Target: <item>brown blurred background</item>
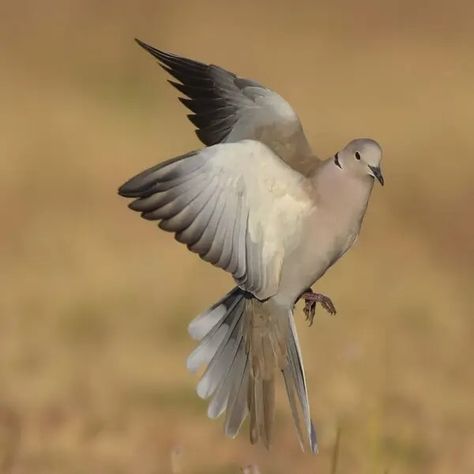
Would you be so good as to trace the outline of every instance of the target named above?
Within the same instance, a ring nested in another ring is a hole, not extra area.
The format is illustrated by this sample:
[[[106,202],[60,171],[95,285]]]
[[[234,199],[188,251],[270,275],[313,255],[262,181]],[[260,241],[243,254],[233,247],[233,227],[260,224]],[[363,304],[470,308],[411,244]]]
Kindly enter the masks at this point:
[[[337,473],[474,473],[473,281],[474,67],[474,7],[470,0],[425,2],[360,0],[351,2],[309,1],[208,2],[162,1],[58,1],[0,3],[0,223],[0,473],[171,473],[171,453],[176,452],[183,473],[238,473],[242,464],[257,463],[263,473],[330,473],[337,430],[341,432]],[[223,437],[222,423],[206,419],[206,404],[194,394],[195,377],[185,371],[185,358],[195,345],[186,334],[187,322],[231,288],[232,280],[129,211],[115,190],[123,181],[144,168],[199,146],[164,72],[132,40],[136,36],[160,48],[219,65],[272,87],[288,99],[299,113],[311,142],[320,157],[330,156],[355,136],[371,136],[383,145],[386,187],[376,187],[357,246],[324,277],[318,288],[332,297],[339,311],[335,319],[321,313],[312,329],[305,326],[301,306],[297,313],[314,417],[318,430],[321,455],[314,457],[300,453],[284,393],[280,392],[273,451],[249,445],[246,431],[233,441]]]

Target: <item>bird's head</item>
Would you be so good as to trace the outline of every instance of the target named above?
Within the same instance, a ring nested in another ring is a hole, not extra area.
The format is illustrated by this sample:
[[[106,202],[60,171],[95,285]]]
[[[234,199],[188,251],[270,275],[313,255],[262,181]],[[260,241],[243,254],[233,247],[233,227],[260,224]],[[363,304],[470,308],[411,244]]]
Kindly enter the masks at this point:
[[[380,165],[382,157],[382,150],[379,144],[374,140],[366,138],[360,138],[351,141],[340,151],[334,157],[335,164],[342,169],[345,169],[358,176],[370,176],[377,179],[381,185],[385,184]]]

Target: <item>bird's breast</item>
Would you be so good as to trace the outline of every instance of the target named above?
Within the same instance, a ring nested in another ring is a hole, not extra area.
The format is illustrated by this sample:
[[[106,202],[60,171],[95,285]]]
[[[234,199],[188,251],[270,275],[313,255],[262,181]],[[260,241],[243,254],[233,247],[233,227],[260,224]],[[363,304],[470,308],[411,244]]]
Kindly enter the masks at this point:
[[[280,282],[280,289],[281,297],[288,300],[295,299],[306,289],[314,284],[353,244],[357,238],[368,201],[370,190],[366,192],[352,193],[349,200],[342,196],[328,196],[327,201],[319,202],[314,208],[306,220],[296,246],[293,250],[285,255]]]

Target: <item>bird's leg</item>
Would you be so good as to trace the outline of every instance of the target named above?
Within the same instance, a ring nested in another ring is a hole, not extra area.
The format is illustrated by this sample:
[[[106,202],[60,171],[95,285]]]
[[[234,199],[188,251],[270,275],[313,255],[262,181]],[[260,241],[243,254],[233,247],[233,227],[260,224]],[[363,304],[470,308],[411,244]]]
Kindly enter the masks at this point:
[[[303,298],[305,302],[304,312],[310,327],[313,323],[317,303],[320,303],[324,309],[332,315],[336,315],[336,309],[330,298],[322,294],[313,292],[312,288],[308,288],[300,297],[300,299]]]

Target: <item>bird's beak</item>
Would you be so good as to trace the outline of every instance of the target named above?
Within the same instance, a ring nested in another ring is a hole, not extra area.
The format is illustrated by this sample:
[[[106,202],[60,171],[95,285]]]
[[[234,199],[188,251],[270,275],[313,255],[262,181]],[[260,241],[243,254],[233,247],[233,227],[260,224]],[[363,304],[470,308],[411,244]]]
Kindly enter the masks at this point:
[[[372,176],[378,180],[383,187],[384,184],[384,179],[381,171],[379,167],[371,166],[369,164],[369,167],[372,173]]]

